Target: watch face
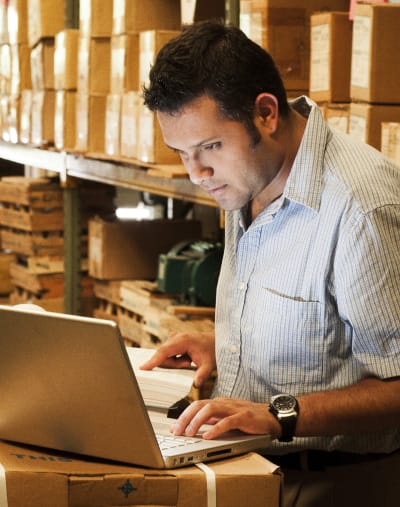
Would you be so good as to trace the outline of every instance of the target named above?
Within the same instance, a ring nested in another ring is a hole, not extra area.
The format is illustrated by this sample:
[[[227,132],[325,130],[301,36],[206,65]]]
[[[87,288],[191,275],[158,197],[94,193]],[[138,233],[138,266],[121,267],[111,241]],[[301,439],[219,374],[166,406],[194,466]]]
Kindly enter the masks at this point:
[[[289,395],[279,395],[273,400],[273,404],[276,409],[280,412],[288,412],[293,410],[296,406],[296,399],[293,397]]]

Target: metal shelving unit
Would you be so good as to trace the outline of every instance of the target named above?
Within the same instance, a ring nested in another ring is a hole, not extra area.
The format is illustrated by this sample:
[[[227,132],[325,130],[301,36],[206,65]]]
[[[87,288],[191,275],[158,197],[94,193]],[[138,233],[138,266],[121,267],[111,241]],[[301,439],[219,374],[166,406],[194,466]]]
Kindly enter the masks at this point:
[[[24,165],[37,167],[58,173],[64,190],[64,203],[65,225],[64,229],[65,287],[64,299],[65,303],[65,311],[69,313],[79,313],[80,305],[80,236],[79,187],[77,180],[90,180],[116,186],[120,186],[164,196],[174,199],[187,201],[208,206],[216,206],[215,202],[210,196],[190,182],[188,178],[163,178],[149,175],[139,163],[128,164],[115,161],[107,161],[88,158],[70,153],[60,152],[0,141],[0,158]],[[65,0],[65,27],[78,27],[79,0]],[[225,0],[226,22],[239,27],[240,0]]]

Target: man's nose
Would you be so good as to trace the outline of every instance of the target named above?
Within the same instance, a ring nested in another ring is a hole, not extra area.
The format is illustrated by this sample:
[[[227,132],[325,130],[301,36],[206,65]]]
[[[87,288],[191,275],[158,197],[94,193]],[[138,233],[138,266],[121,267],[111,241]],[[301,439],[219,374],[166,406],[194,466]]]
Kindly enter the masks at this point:
[[[185,161],[185,167],[190,179],[194,184],[199,185],[206,179],[213,175],[213,170],[210,166],[206,165],[200,161],[198,157],[193,157],[189,160]]]

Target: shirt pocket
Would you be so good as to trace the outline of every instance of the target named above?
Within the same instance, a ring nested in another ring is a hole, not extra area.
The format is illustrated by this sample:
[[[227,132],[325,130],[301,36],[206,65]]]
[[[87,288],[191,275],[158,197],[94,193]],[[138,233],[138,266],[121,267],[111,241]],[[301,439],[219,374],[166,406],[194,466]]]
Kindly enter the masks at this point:
[[[284,294],[264,287],[262,293],[264,299],[263,308],[265,328],[263,333],[265,361],[268,366],[268,374],[270,386],[278,392],[286,390],[292,393],[308,392],[317,385],[321,384],[325,365],[325,347],[324,336],[326,331],[324,324],[324,306],[318,301],[310,301],[288,296]]]

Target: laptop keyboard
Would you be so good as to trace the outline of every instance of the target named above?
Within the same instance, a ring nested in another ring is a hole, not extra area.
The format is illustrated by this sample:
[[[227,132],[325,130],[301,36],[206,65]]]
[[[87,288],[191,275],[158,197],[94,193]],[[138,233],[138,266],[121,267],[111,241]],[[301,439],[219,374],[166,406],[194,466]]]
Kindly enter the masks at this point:
[[[162,451],[194,444],[198,443],[202,440],[198,438],[183,437],[170,435],[156,435],[159,446]]]

